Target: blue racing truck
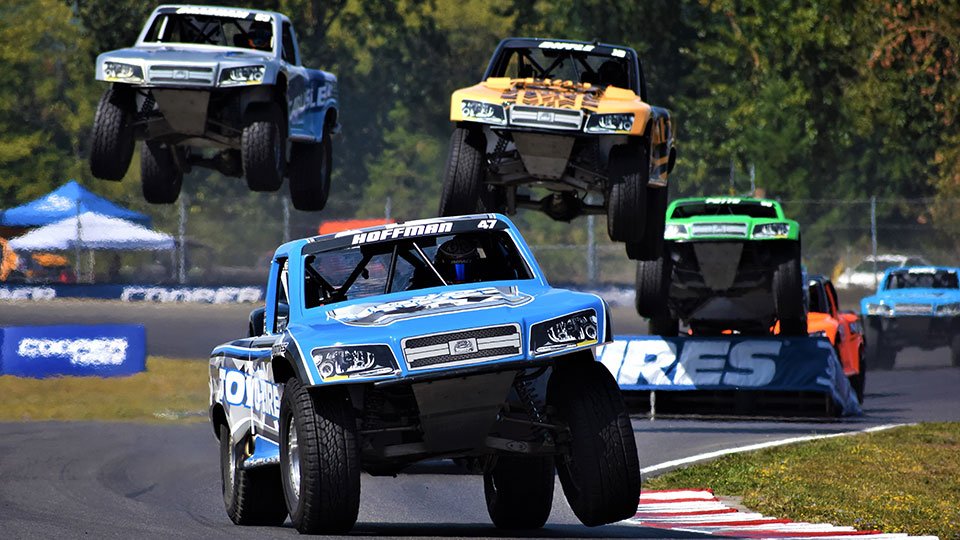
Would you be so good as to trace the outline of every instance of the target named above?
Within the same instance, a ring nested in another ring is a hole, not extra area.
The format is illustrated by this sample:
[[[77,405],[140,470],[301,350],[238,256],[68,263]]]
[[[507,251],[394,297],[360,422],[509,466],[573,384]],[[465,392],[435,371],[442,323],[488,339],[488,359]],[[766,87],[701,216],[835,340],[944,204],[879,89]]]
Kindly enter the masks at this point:
[[[226,176],[244,178],[252,191],[277,191],[286,175],[294,208],[302,210],[321,210],[329,193],[332,158],[331,136],[339,130],[337,78],[333,74],[303,67],[292,22],[280,13],[237,8],[185,5],[162,5],[151,14],[133,47],[102,53],[96,61],[96,79],[111,83],[100,98],[90,139],[90,169],[95,178],[118,181],[125,177],[137,141],[142,141],[140,159],[143,194],[149,203],[168,204],[178,199],[184,175],[194,166],[214,169]]]
[[[640,470],[634,433],[615,379],[594,357],[594,347],[612,341],[608,306],[599,296],[551,288],[519,233],[507,218],[497,213],[390,224],[294,241],[279,246],[272,260],[265,305],[251,313],[251,336],[217,346],[210,357],[210,419],[220,443],[223,495],[228,515],[237,524],[280,524],[289,516],[295,528],[304,533],[343,533],[352,528],[358,516],[361,469],[372,475],[394,475],[415,462],[449,458],[482,475],[487,508],[495,526],[512,529],[541,527],[550,515],[556,471],[569,504],[581,522],[591,527],[633,517],[640,493]]]

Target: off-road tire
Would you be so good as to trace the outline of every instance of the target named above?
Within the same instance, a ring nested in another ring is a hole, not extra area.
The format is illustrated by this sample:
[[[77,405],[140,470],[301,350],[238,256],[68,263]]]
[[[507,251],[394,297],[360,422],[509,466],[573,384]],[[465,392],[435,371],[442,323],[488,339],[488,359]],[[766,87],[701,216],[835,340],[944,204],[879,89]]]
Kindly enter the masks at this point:
[[[611,240],[632,243],[644,242],[644,232],[646,224],[646,203],[649,161],[649,144],[640,144],[639,146],[627,145],[617,145],[611,149],[609,159],[609,185],[607,193],[607,218],[608,234]]]
[[[299,532],[307,534],[343,534],[349,531],[356,522],[359,510],[360,486],[359,448],[357,439],[355,414],[346,391],[342,386],[308,390],[293,377],[286,383],[281,400],[280,425],[280,447],[281,473],[285,502],[293,525]]]
[[[439,216],[451,216],[475,213],[482,210],[481,190],[487,190],[483,183],[483,177],[486,142],[482,131],[458,126],[451,135],[447,161],[438,212]]]
[[[504,529],[534,529],[542,527],[548,519],[552,505],[554,482],[554,459],[550,456],[528,456],[500,455],[492,471],[484,472],[484,491],[488,512],[495,526]]]
[[[882,370],[889,370],[894,367],[897,351],[888,347],[884,341],[882,329],[873,328],[868,320],[864,330],[866,341],[865,357],[866,363],[871,369]]]
[[[119,181],[125,176],[131,162],[135,146],[135,138],[133,124],[136,112],[133,89],[119,85],[107,89],[102,95],[99,101],[90,138],[90,155],[89,159],[90,169],[93,176],[104,180]]]
[[[291,153],[289,175],[289,188],[292,203],[295,209],[303,211],[320,211],[325,207],[329,195],[332,166],[332,143],[329,136],[325,134],[320,144],[312,144],[294,143],[291,148]]]
[[[784,336],[797,336],[804,337],[808,336],[807,318],[803,295],[803,280],[799,252],[799,247],[791,249],[788,258],[778,264],[773,279],[773,293],[776,311],[780,324],[780,334]]]
[[[955,367],[960,367],[960,334],[956,334],[952,337],[950,345],[950,349],[952,364]]]
[[[639,243],[626,242],[626,250],[628,257],[633,260],[648,261],[656,259],[662,253],[664,242],[665,216],[668,203],[668,193],[667,188],[647,187],[647,208],[644,217],[645,221],[643,238]]]
[[[168,145],[155,142],[144,141],[141,146],[141,173],[142,191],[146,201],[153,204],[171,204],[178,199],[182,186],[183,174],[177,166],[173,156],[175,148]]]
[[[592,353],[575,353],[558,359],[548,384],[547,401],[556,411],[555,419],[568,427],[570,436],[569,452],[556,457],[556,466],[566,499],[577,517],[586,526],[596,526],[626,519],[635,515],[641,490],[641,478],[636,445],[632,428],[617,383],[605,366],[593,360]]]
[[[245,470],[239,468],[240,458],[240,449],[244,443],[237,444],[231,439],[230,430],[226,424],[221,424],[219,429],[222,490],[227,514],[236,525],[256,525],[275,526],[283,523],[287,515],[287,511],[284,501],[279,466],[268,466]]]
[[[848,380],[856,394],[859,403],[862,404],[864,399],[866,372],[866,366],[864,358],[863,349],[861,349],[858,355],[858,372],[855,374],[848,377]]]
[[[280,114],[276,107],[268,107],[248,113],[241,138],[241,158],[244,177],[250,190],[260,192],[278,190],[282,184],[285,164],[286,135]]]

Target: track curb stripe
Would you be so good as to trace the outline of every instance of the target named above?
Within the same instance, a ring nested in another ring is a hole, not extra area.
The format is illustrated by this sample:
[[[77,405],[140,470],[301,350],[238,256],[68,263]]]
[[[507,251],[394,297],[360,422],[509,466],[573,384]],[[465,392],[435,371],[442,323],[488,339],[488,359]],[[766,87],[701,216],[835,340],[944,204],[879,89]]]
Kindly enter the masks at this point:
[[[859,531],[851,527],[797,522],[769,517],[753,512],[744,512],[728,507],[709,490],[671,490],[667,491],[645,491],[639,500],[636,516],[620,523],[727,537],[737,537],[757,540],[764,539],[789,540],[793,539],[846,540],[857,537],[867,537],[871,540],[940,540],[935,536],[912,536],[901,533],[890,534],[874,530]]]

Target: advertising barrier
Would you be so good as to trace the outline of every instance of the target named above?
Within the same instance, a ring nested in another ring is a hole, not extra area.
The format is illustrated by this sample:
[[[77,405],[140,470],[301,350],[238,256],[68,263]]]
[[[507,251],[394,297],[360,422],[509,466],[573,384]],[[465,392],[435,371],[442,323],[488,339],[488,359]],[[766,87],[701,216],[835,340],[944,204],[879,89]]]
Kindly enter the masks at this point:
[[[842,415],[861,414],[861,409],[832,346],[827,338],[740,337],[736,336],[699,337],[617,336],[615,341],[597,348],[597,357],[613,374],[622,390],[669,391],[738,391],[815,392],[829,395]]]
[[[59,375],[88,376],[123,376],[145,371],[146,339],[145,328],[141,325],[59,325],[55,326],[25,326],[0,328],[0,375],[9,375],[40,378]]]
[[[126,302],[195,303],[212,303],[216,304],[246,302],[261,302],[265,296],[265,286],[224,286],[214,287],[192,286],[173,286],[94,284],[49,284],[47,285],[0,285],[0,300],[49,300],[57,298],[81,298],[111,300],[120,300]]]

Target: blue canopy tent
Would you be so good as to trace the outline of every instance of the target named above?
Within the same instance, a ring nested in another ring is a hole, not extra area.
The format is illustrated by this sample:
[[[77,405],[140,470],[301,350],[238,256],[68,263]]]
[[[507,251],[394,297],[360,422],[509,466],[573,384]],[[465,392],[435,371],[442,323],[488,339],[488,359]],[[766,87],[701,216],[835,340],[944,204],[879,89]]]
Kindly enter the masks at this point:
[[[46,225],[87,212],[91,212],[112,217],[124,219],[150,228],[151,217],[147,215],[127,209],[89,191],[73,179],[59,188],[40,198],[20,206],[9,209],[0,214],[0,227],[36,227]]]

